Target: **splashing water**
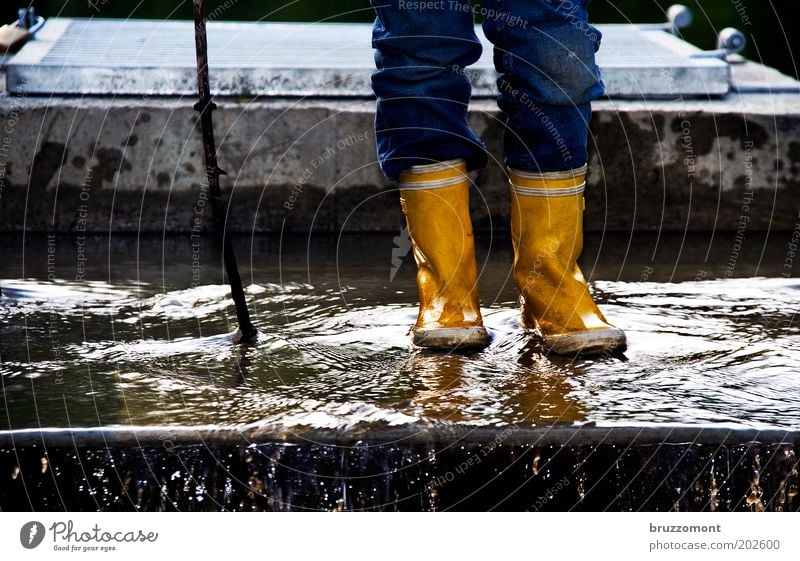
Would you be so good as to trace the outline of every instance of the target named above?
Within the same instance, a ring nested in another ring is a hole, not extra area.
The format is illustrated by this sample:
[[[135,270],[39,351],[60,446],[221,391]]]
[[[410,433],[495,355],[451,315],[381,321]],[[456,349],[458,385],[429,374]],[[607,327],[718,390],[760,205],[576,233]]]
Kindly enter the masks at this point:
[[[135,262],[111,266],[99,243],[90,280],[74,281],[67,275],[51,278],[31,264],[0,282],[0,390],[0,428],[193,425],[232,426],[261,423],[285,427],[345,428],[365,424],[399,425],[419,421],[499,426],[510,424],[594,423],[608,425],[693,424],[739,427],[800,428],[800,330],[796,319],[800,281],[780,276],[692,280],[696,266],[666,262],[661,269],[673,271],[668,282],[641,281],[642,264],[630,257],[614,275],[615,257],[596,257],[592,289],[610,320],[628,333],[629,348],[625,355],[591,359],[548,356],[535,339],[518,331],[514,288],[509,283],[510,257],[507,250],[491,250],[483,260],[482,289],[485,322],[494,337],[489,349],[465,354],[412,350],[406,334],[417,313],[413,263],[393,258],[391,236],[353,240],[302,252],[290,258],[271,241],[251,247],[248,301],[261,337],[256,347],[236,347],[229,342],[235,319],[229,292],[213,267],[207,266],[201,282],[190,282],[189,257],[179,255],[169,264],[155,239]]]

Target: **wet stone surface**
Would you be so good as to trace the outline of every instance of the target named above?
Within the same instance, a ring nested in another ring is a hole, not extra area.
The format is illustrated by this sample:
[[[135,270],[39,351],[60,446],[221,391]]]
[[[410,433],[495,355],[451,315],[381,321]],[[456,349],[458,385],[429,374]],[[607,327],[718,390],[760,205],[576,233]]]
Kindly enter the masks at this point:
[[[629,348],[626,354],[589,359],[548,356],[536,339],[519,331],[508,242],[481,239],[481,287],[485,321],[494,339],[488,349],[475,353],[438,353],[412,349],[406,334],[416,315],[413,255],[396,246],[392,236],[326,237],[240,240],[239,250],[250,308],[261,336],[256,346],[242,349],[229,343],[236,321],[212,240],[158,239],[112,239],[111,252],[102,238],[80,242],[64,237],[54,246],[28,239],[24,258],[9,261],[19,272],[0,282],[1,362],[4,401],[0,405],[0,428],[190,425],[233,426],[252,423],[335,429],[379,421],[394,426],[425,420],[501,427],[509,423],[724,424],[734,427],[800,429],[800,328],[797,317],[800,282],[784,276],[773,238],[749,238],[734,269],[730,269],[730,234],[713,238],[653,237],[591,237],[583,264],[597,298],[610,320],[628,333]],[[48,256],[54,256],[53,273],[48,273]],[[664,262],[650,262],[653,249]]]
[[[800,284],[785,267],[784,239],[792,233],[749,234],[732,259],[733,233],[588,236],[583,269],[608,318],[628,333],[627,353],[592,359],[549,356],[533,338],[518,331],[509,240],[483,236],[478,241],[483,313],[494,340],[488,349],[475,353],[432,353],[411,349],[406,334],[417,313],[413,258],[395,236],[312,236],[240,239],[236,242],[251,311],[261,335],[258,344],[247,349],[230,344],[235,317],[221,274],[219,253],[209,238],[6,237],[0,241],[8,261],[0,285],[0,436],[0,508],[50,509],[317,509],[442,510],[446,509],[797,510],[797,435],[800,430],[800,329],[796,320]],[[370,432],[420,426],[483,428],[500,440],[430,436],[374,441]],[[170,439],[171,431],[196,427],[211,433],[246,432],[257,435],[251,442],[224,442],[218,438]],[[583,438],[543,443],[518,436],[550,427],[587,427]],[[607,440],[593,427],[648,428],[657,431],[644,441]],[[676,428],[699,427],[720,435],[700,440],[669,437]],[[52,439],[72,429],[98,429],[93,441]],[[319,434],[359,434],[341,445],[307,436],[311,429]],[[133,436],[104,443],[104,431],[124,429]],[[135,431],[166,436],[138,442]],[[14,431],[34,429],[15,445]],[[560,481],[556,498],[539,501]],[[750,436],[731,441],[726,435],[743,431]]]

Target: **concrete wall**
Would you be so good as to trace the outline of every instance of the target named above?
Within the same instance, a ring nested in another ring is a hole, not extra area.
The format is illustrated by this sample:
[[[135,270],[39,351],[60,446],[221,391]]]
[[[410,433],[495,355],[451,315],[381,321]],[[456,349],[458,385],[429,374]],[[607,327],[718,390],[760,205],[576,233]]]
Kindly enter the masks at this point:
[[[718,100],[602,101],[595,103],[586,221],[588,230],[682,230],[793,229],[798,222],[800,177],[800,93],[752,94]],[[201,144],[193,98],[135,98],[25,97],[4,93],[0,103],[0,228],[5,231],[190,231],[211,217],[205,197]],[[230,227],[241,232],[397,230],[402,221],[396,194],[378,171],[372,130],[373,100],[278,99],[254,100],[219,99],[215,122],[221,166],[230,174],[223,178],[223,189],[231,198]],[[506,232],[508,209],[507,189],[500,162],[502,125],[493,101],[475,101],[469,119],[497,159],[476,175],[477,189],[471,198],[476,229]]]

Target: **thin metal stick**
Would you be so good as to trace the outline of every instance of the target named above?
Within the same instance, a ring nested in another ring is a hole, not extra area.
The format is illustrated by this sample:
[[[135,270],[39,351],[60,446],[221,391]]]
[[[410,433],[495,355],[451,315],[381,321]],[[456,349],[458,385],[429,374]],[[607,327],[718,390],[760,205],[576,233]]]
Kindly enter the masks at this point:
[[[239,325],[239,332],[236,337],[239,342],[251,342],[257,338],[257,331],[251,322],[231,240],[226,228],[225,219],[226,210],[220,189],[219,176],[227,174],[217,165],[217,159],[212,120],[212,112],[216,107],[210,95],[206,29],[204,15],[205,0],[193,0],[199,100],[193,108],[199,112],[203,139],[205,166],[214,222],[222,246],[224,262]]]

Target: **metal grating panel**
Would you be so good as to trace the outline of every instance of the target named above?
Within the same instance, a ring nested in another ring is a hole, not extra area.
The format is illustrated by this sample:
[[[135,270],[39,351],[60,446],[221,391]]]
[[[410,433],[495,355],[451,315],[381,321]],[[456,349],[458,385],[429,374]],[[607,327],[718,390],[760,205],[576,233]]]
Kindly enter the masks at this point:
[[[190,21],[167,21],[53,18],[7,65],[8,91],[36,94],[195,95],[194,26]],[[246,23],[209,22],[208,28],[212,89],[217,95],[330,96],[371,96],[370,77],[374,67],[370,24]],[[668,97],[725,94],[729,89],[729,64],[717,59],[689,57],[700,50],[665,32],[628,25],[599,25],[604,37],[598,58],[609,97]],[[476,97],[494,97],[496,74],[492,65],[492,48],[478,26],[476,30],[484,45],[483,56],[470,72]]]

